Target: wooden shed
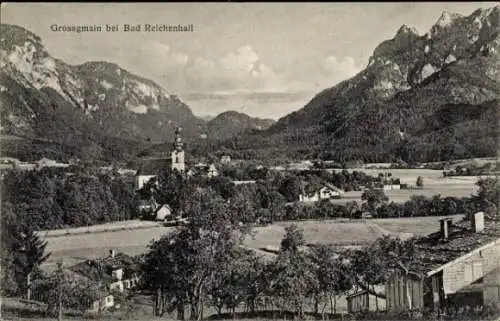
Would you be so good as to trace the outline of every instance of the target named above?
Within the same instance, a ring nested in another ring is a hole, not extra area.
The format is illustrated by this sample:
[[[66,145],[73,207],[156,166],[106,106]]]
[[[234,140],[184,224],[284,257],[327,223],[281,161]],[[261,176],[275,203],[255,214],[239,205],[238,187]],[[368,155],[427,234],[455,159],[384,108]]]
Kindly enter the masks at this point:
[[[369,293],[366,291],[360,291],[347,296],[346,295],[348,313],[352,313],[363,312],[369,311]]]
[[[424,276],[413,272],[407,272],[399,270],[396,270],[389,278],[386,285],[386,299],[387,311],[397,313],[410,310],[418,310],[424,308]]]
[[[385,300],[381,298],[378,298],[374,295],[369,293],[369,292],[365,290],[363,291],[359,291],[352,294],[346,296],[347,306],[348,313],[355,313],[371,311],[377,311],[375,310],[383,311],[386,307]]]

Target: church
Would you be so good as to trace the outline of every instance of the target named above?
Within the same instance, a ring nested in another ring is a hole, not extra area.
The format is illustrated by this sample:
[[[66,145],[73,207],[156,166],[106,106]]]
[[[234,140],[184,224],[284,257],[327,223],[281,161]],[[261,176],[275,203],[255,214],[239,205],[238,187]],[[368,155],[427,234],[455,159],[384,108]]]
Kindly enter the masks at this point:
[[[185,163],[184,143],[181,134],[181,128],[175,128],[175,139],[173,145],[173,149],[169,156],[165,157],[145,157],[140,159],[140,164],[135,177],[135,189],[138,190],[142,188],[146,183],[153,179],[156,179],[157,175],[162,172],[167,168],[178,171],[181,173],[185,173],[186,168]]]

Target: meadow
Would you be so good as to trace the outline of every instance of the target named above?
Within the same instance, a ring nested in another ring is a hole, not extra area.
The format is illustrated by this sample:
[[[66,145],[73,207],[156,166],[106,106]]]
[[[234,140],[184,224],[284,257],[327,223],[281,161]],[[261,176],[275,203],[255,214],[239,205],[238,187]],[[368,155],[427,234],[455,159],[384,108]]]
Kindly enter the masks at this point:
[[[413,218],[400,218],[361,220],[356,221],[342,220],[299,221],[281,222],[266,226],[255,228],[253,235],[248,237],[244,242],[245,246],[256,249],[265,248],[278,248],[285,231],[285,227],[294,223],[303,229],[306,242],[312,244],[331,244],[340,246],[368,244],[381,236],[388,234],[404,238],[414,235],[424,235],[437,231],[439,227],[439,220],[443,217],[417,217]],[[59,260],[64,259],[64,266],[88,258],[94,258],[106,256],[111,248],[132,255],[140,254],[147,250],[147,245],[153,240],[157,240],[163,235],[173,231],[175,227],[156,227],[70,235],[66,235],[55,237],[45,237],[41,234],[42,238],[48,241],[47,251],[53,253],[47,263],[54,266]],[[461,219],[462,216],[454,216],[455,220]],[[71,229],[65,231],[71,232]]]
[[[355,169],[350,169],[347,171],[361,171],[373,176],[377,176],[381,173],[391,173],[393,178],[399,178],[402,184],[406,184],[412,188],[406,189],[384,191],[391,201],[398,203],[402,203],[408,201],[414,195],[421,195],[427,197],[431,197],[435,195],[440,195],[443,197],[468,197],[477,193],[478,187],[474,184],[482,177],[470,176],[465,176],[443,177],[443,172],[438,170],[422,169],[372,169],[359,168]],[[345,193],[341,199],[332,200],[338,204],[344,204],[349,201],[355,201],[361,204],[361,191],[351,191]],[[416,180],[420,176],[423,178],[424,188],[416,188]]]

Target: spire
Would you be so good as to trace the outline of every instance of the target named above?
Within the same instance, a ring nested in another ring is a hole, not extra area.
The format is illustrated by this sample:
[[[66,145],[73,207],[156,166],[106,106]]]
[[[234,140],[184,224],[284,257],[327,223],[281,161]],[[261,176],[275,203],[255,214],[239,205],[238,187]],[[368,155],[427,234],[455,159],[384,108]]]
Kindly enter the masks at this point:
[[[182,151],[183,147],[183,144],[181,134],[182,128],[178,127],[176,127],[175,131],[175,135],[174,148],[178,151]]]

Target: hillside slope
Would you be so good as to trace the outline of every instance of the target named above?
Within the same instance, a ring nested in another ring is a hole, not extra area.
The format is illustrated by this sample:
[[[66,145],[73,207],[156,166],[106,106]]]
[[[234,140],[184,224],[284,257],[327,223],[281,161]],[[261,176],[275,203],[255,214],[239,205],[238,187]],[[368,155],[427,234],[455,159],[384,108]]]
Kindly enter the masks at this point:
[[[208,139],[228,139],[232,137],[251,130],[259,131],[268,129],[275,121],[271,119],[264,119],[251,117],[243,113],[232,111],[227,111],[218,115],[207,123]]]
[[[154,140],[173,140],[173,131],[175,126],[183,126],[186,137],[197,137],[206,123],[195,117],[187,105],[152,81],[140,77],[129,72],[115,64],[107,62],[89,62],[76,66],[69,65],[51,56],[44,47],[40,38],[34,34],[18,26],[2,24],[0,28],[0,104],[1,134],[22,137],[26,148],[17,148],[13,156],[25,159],[37,157],[41,154],[62,159],[73,156],[112,160],[128,158],[140,146]],[[39,141],[44,141],[44,147],[40,146]],[[3,154],[10,150],[3,148]]]

